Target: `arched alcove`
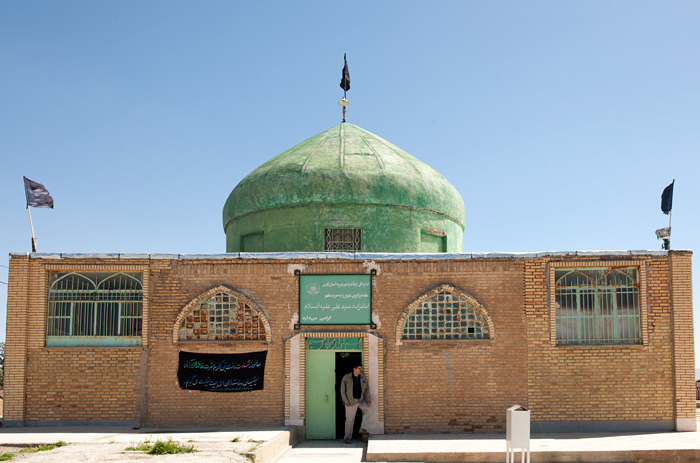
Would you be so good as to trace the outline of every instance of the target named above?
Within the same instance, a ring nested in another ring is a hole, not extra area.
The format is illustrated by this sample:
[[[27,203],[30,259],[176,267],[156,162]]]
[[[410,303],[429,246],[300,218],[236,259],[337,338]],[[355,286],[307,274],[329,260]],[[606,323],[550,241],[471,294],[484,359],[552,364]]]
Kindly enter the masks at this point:
[[[271,341],[271,331],[268,318],[259,306],[237,291],[225,285],[219,285],[200,294],[184,307],[180,312],[173,327],[173,342],[200,341]]]

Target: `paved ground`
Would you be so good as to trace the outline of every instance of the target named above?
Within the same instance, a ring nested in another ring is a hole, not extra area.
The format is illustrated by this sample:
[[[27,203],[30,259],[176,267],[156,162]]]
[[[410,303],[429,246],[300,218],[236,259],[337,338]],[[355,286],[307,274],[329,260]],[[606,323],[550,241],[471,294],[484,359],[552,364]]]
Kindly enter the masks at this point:
[[[362,442],[354,440],[352,445],[346,445],[338,441],[305,441],[294,447],[277,463],[358,463],[364,461],[387,462],[470,462],[481,463],[505,461],[506,455],[505,435],[452,434],[448,435],[413,434],[409,435],[394,435],[371,436],[366,449]],[[612,433],[590,434],[534,434],[531,443],[531,462],[617,462],[632,463],[640,460],[645,463],[662,462],[686,463],[700,461],[700,432],[644,433],[624,434]],[[515,453],[515,461],[520,461],[521,455],[519,451]]]
[[[405,434],[371,436],[366,447],[360,442],[354,442],[350,447],[337,441],[308,441],[298,444],[277,463],[310,463],[319,462],[356,463],[364,461],[384,461],[407,462],[421,461],[442,462],[504,462],[506,455],[505,435],[501,434],[456,434],[450,435]],[[666,433],[589,433],[533,434],[531,442],[531,462],[635,462],[640,460],[646,463],[681,463],[700,462],[700,432],[672,432]],[[517,451],[514,461],[520,461],[521,454]],[[700,409],[698,415],[698,429],[700,429]]]
[[[0,428],[0,453],[18,450],[14,446],[64,441],[70,445],[46,452],[18,455],[12,461],[48,462],[63,461],[88,462],[115,462],[153,460],[162,463],[172,461],[185,462],[248,463],[246,452],[263,449],[287,434],[284,428],[253,429],[237,427],[219,427],[207,429],[165,429],[92,426],[94,427],[77,427]],[[477,463],[504,462],[506,454],[505,435],[463,434],[405,434],[371,436],[367,444],[356,440],[349,446],[339,441],[302,441],[280,458],[276,463],[358,463],[362,461],[431,462],[472,462]],[[581,462],[632,463],[640,459],[645,463],[679,463],[700,462],[700,432],[671,432],[667,433],[534,434],[531,442],[532,462]],[[167,456],[149,456],[142,453],[127,452],[125,448],[130,444],[169,439],[195,446],[199,451],[195,454]],[[259,454],[259,461],[270,462],[269,456]],[[518,452],[516,461],[521,460]]]
[[[281,459],[277,463],[312,463],[321,462],[344,463],[353,463],[362,462],[365,451],[366,444],[360,441],[354,441],[349,445],[343,443],[341,439],[332,441],[303,441],[299,443]]]
[[[153,460],[159,463],[175,462],[234,463],[251,463],[246,454],[253,451],[287,431],[283,428],[274,428],[254,430],[240,427],[220,427],[208,429],[169,429],[147,428],[135,429],[126,427],[98,426],[84,427],[62,427],[0,428],[0,454],[8,452],[14,453],[27,444],[46,444],[61,441],[68,443],[65,447],[39,453],[16,454],[11,461],[24,462],[51,462],[61,461],[102,463],[106,462],[127,462]],[[194,447],[198,452],[191,454],[156,456],[147,455],[143,452],[125,451],[128,446],[148,441],[153,443],[159,440],[166,441],[170,439]]]

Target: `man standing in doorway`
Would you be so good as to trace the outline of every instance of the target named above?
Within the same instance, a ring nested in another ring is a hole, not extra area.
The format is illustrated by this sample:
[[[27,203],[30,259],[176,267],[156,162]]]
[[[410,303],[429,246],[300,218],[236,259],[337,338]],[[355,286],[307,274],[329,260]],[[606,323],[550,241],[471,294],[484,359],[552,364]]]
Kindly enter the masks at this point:
[[[353,369],[351,373],[346,374],[341,381],[340,393],[345,407],[345,412],[346,416],[344,442],[350,445],[352,436],[355,416],[358,407],[362,410],[363,416],[361,426],[360,434],[368,434],[366,426],[372,415],[371,400],[368,382],[366,378],[362,373],[362,364],[357,364]]]

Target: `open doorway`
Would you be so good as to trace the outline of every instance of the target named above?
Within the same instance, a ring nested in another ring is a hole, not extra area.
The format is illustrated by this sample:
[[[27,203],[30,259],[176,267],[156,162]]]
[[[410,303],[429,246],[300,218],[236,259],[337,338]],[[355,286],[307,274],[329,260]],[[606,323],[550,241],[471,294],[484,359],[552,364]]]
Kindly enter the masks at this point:
[[[362,352],[335,352],[335,376],[336,406],[336,438],[342,439],[344,435],[345,419],[345,406],[342,401],[340,393],[340,387],[342,379],[347,373],[351,373],[354,366],[362,363]],[[362,413],[358,407],[354,423],[353,434],[353,438],[359,437]]]

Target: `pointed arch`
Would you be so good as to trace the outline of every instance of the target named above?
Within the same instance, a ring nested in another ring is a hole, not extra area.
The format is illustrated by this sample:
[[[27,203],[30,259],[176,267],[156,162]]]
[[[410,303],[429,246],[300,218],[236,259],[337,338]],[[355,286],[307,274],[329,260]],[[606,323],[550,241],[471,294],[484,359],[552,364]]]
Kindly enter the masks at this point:
[[[268,317],[258,305],[237,291],[225,285],[219,285],[200,294],[187,304],[180,312],[174,324],[172,334],[173,342],[184,341],[237,341],[242,340],[271,341],[272,336]]]
[[[396,336],[397,344],[401,344],[405,340],[448,340],[495,339],[495,327],[488,311],[475,297],[450,284],[442,284],[419,296],[409,304],[399,316],[396,325]]]
[[[68,290],[73,291],[94,292],[96,288],[96,282],[79,272],[70,272],[68,273],[56,273],[52,274],[51,283],[50,281],[49,291],[63,291]]]

